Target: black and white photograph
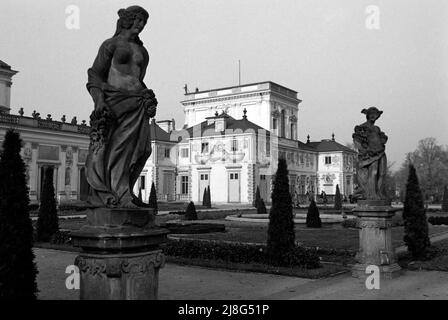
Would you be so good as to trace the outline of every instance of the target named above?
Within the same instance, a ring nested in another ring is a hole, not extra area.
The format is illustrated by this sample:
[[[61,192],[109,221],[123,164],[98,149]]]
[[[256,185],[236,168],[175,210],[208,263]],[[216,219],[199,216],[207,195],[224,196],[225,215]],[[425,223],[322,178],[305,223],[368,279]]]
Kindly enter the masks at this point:
[[[288,309],[296,310],[294,303],[321,300],[448,300],[448,0],[0,0],[0,300],[30,301],[37,300],[152,300],[145,309],[169,299],[163,308],[176,319],[265,319],[282,314],[278,301],[288,301]]]

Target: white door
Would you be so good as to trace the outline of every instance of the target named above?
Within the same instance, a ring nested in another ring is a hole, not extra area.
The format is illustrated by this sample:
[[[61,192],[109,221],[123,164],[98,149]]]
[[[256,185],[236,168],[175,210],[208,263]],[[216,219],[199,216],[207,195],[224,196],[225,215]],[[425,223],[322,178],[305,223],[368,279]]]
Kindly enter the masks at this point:
[[[199,198],[198,201],[202,203],[204,191],[209,185],[209,174],[207,173],[199,173],[199,195],[198,193]]]
[[[240,202],[240,173],[238,172],[230,172],[232,173],[228,173],[228,186],[229,202]]]
[[[173,199],[173,191],[174,187],[173,182],[173,177],[172,173],[164,173],[163,176],[163,193],[166,198],[167,201],[172,201]]]

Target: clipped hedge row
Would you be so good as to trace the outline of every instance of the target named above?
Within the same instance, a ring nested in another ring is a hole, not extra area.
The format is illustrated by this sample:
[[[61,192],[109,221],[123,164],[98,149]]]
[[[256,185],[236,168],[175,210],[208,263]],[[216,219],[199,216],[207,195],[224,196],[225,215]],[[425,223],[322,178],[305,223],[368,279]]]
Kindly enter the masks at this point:
[[[429,217],[427,221],[433,225],[448,225],[448,217],[444,217],[436,216],[434,217]]]
[[[212,241],[195,240],[171,239],[163,246],[163,251],[166,255],[171,256],[195,259],[221,260],[226,262],[241,263],[258,263],[269,264],[266,255],[266,245],[258,245]],[[311,269],[320,267],[320,260],[316,250],[308,249],[296,246],[293,252],[284,257],[282,267],[301,267]]]

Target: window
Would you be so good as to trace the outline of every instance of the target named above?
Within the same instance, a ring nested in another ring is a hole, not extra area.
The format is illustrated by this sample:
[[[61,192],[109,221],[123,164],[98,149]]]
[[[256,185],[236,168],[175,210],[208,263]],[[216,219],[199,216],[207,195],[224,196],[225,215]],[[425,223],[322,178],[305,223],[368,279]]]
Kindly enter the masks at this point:
[[[232,142],[232,144],[231,151],[234,152],[238,151],[238,142],[235,138]]]
[[[266,175],[260,175],[260,180],[266,180]]]
[[[147,189],[146,188],[146,180],[145,178],[147,177],[143,176],[140,176],[140,188],[143,190]]]
[[[207,141],[206,143],[202,143],[201,147],[202,153],[205,153],[209,151],[209,144]]]
[[[331,156],[326,156],[325,159],[325,164],[328,164],[326,165],[331,164]]]
[[[230,173],[230,180],[238,180],[239,178],[239,174],[237,173]]]
[[[165,148],[164,151],[164,156],[165,158],[169,158],[170,156],[170,149],[169,148]]]
[[[266,141],[266,156],[269,157],[270,155],[270,141],[269,137]]]
[[[281,112],[281,137],[285,137],[286,135],[286,112],[287,111],[283,110]]]
[[[184,158],[188,158],[189,156],[189,149],[185,148],[182,148],[181,151],[181,157]]]
[[[188,194],[188,190],[189,178],[188,176],[181,176],[181,194],[185,195]]]
[[[295,124],[291,124],[290,133],[290,139],[295,139]]]
[[[208,174],[202,174],[201,173],[200,178],[202,181],[207,180],[208,180]]]
[[[273,120],[273,130],[276,130],[278,126],[278,121],[275,117]]]

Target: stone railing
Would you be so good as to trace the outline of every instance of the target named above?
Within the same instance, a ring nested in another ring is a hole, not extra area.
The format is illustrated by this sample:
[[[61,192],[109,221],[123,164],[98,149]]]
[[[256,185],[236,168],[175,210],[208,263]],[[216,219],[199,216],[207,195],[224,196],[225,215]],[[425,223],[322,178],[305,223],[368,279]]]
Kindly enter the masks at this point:
[[[19,122],[19,117],[17,116],[12,115],[5,113],[0,113],[0,123],[3,123],[17,125]]]
[[[81,125],[77,125],[51,120],[41,119],[37,119],[32,117],[28,117],[16,115],[12,115],[7,113],[0,113],[0,124],[12,125],[17,126],[32,127],[39,128],[56,131],[66,131],[73,132],[85,135],[89,135],[91,128],[88,126],[83,124]]]

